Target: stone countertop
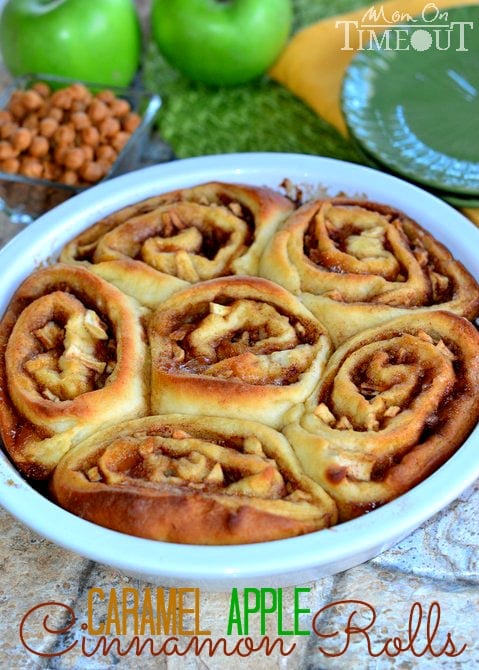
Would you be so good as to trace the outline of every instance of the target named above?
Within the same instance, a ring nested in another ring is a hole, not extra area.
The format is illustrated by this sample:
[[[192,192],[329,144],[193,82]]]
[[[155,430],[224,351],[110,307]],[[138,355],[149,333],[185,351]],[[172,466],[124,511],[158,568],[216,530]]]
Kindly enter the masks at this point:
[[[131,619],[126,635],[117,636],[114,626],[106,639],[106,653],[91,653],[98,639],[81,629],[89,613],[88,600],[95,588],[108,594],[113,588],[117,595],[135,591],[142,602],[147,592],[157,587],[75,555],[38,536],[0,507],[0,526],[3,540],[0,546],[0,667],[9,669],[100,670],[109,668],[224,669],[248,668],[260,663],[263,670],[283,669],[338,670],[353,668],[372,670],[422,668],[426,669],[479,668],[479,642],[477,631],[479,615],[479,483],[393,548],[374,559],[348,571],[307,584],[301,596],[301,608],[311,611],[300,615],[300,628],[310,634],[282,636],[283,651],[276,646],[268,656],[263,648],[246,655],[244,645],[231,655],[242,634],[237,628],[227,637],[226,624],[233,593],[200,593],[201,628],[211,630],[211,640],[227,639],[226,651],[221,648],[211,657],[205,652],[199,657],[191,650],[184,655],[160,653],[160,646],[167,636],[154,636],[154,646],[144,648],[138,658],[133,649],[125,653],[135,633]],[[387,638],[400,638],[406,646],[408,626],[414,628],[421,605],[423,609],[422,624],[412,649],[396,653],[393,642],[383,651]],[[367,628],[367,633],[351,635],[349,648],[345,632],[352,605],[332,605],[346,600],[367,602],[370,608],[358,605],[359,616],[350,623]],[[282,589],[284,628],[292,628],[295,588]],[[12,224],[4,214],[0,214],[0,247],[23,227]],[[92,607],[95,622],[112,620],[106,596]],[[263,637],[258,616],[252,616],[250,632],[254,648],[259,648]],[[427,616],[430,612],[430,632],[434,629],[440,608],[440,622],[429,648],[426,641]],[[61,629],[68,621],[67,605],[76,614],[77,622],[63,633],[47,632]],[[278,637],[278,622],[270,616],[265,633],[273,640]],[[179,651],[184,650],[192,637],[177,634]],[[321,640],[317,632],[339,632],[336,637]],[[331,606],[320,619],[313,616],[327,605]],[[61,603],[33,611],[36,606],[49,602]],[[0,66],[0,87],[8,79]],[[370,628],[372,611],[373,607],[377,619]],[[50,619],[41,624],[46,613]]]

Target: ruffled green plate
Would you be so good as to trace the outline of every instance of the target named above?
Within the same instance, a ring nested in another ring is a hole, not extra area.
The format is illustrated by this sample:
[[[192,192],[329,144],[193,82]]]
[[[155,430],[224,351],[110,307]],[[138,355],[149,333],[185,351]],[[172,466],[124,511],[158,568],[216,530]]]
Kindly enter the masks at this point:
[[[350,132],[362,148],[376,160],[391,170],[420,184],[461,196],[479,196],[479,5],[445,10],[448,14],[424,21],[422,16],[402,27],[389,29],[389,39],[380,36],[354,58],[348,69],[343,83],[342,100],[343,110]]]
[[[410,182],[454,206],[462,208],[479,208],[479,196],[474,195],[470,195],[435,189],[427,185],[416,182],[412,179],[409,179]],[[364,147],[360,146],[353,138],[352,142],[356,150],[361,157],[364,164],[381,172],[387,172],[394,175],[394,171],[378,161],[372,156],[365,151]]]

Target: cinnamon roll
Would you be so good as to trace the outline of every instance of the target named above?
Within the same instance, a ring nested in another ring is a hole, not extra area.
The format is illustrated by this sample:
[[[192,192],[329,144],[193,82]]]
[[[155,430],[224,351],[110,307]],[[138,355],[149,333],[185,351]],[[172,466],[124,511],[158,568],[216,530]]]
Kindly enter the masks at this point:
[[[70,267],[59,264],[35,272],[18,288],[0,324],[0,432],[6,448],[18,468],[30,478],[46,478],[63,455],[76,443],[100,429],[125,419],[142,416],[148,411],[149,391],[146,342],[141,317],[145,310],[110,284],[81,267]]]
[[[152,410],[158,414],[177,412],[187,414],[224,416],[255,420],[277,428],[281,426],[284,413],[296,403],[304,401],[315,387],[330,353],[330,342],[326,330],[299,301],[282,287],[263,279],[243,276],[212,280],[198,284],[174,295],[151,316],[148,329],[152,356]]]
[[[258,423],[211,417],[194,418],[190,416],[168,415],[134,420],[106,430],[83,442],[66,455],[55,470],[51,487],[53,495],[60,505],[85,519],[118,531],[151,539],[182,543],[211,545],[251,543],[290,537],[318,530],[335,523],[337,516],[336,505],[320,487],[303,473],[290,446],[281,434]]]
[[[234,274],[257,275],[259,259],[267,242],[284,219],[294,209],[291,201],[270,189],[243,185],[212,182],[191,188],[179,190],[153,197],[123,209],[98,222],[71,241],[62,251],[61,260],[67,263],[83,263],[90,269],[149,307],[155,307],[173,293],[197,282]]]
[[[385,205],[347,199],[317,200],[301,207],[272,239],[261,260],[259,274],[279,283],[301,298],[306,305],[329,330],[335,346],[356,333],[404,314],[443,309],[473,320],[479,313],[479,285],[462,264],[454,259],[448,250],[415,222],[399,211]]]
[[[316,480],[338,503],[342,521],[372,509],[396,497],[420,482],[444,462],[463,443],[479,418],[479,333],[467,320],[450,313],[438,311],[420,313],[395,319],[382,326],[366,330],[347,341],[330,358],[318,388],[304,406],[305,411],[285,428],[284,433],[294,448],[306,473]]]

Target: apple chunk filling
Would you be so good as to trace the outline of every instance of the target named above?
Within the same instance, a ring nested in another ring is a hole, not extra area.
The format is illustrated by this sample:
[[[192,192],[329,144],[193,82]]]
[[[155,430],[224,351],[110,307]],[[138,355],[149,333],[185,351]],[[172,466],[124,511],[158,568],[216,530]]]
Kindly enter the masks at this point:
[[[251,232],[247,223],[232,212],[230,208],[214,204],[206,206],[193,202],[177,202],[163,205],[156,211],[140,214],[128,220],[106,233],[98,243],[94,256],[95,263],[128,257],[145,263],[156,270],[192,283],[209,279],[232,272],[231,263],[247,250],[251,241]]]
[[[27,373],[31,376],[46,399],[56,402],[73,399],[82,394],[99,388],[104,385],[106,377],[114,370],[114,359],[111,354],[112,348],[106,326],[94,311],[86,309],[71,315],[63,326],[53,320],[49,321],[34,332],[40,351],[34,356],[25,362],[24,367]]]
[[[171,332],[170,339],[172,356],[180,372],[187,374],[202,374],[225,379],[235,378],[251,384],[293,384],[312,362],[313,354],[310,339],[303,324],[280,313],[273,305],[240,298],[227,305],[212,301],[195,319],[194,323],[184,324]]]

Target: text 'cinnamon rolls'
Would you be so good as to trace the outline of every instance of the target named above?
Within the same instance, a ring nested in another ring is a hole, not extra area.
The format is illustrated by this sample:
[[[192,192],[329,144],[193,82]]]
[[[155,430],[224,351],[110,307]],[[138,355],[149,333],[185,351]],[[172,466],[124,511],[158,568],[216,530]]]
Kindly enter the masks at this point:
[[[0,421],[2,438],[11,457],[19,468],[30,477],[41,478],[48,475],[71,446],[103,427],[125,419],[144,415],[148,410],[149,385],[145,336],[140,320],[142,310],[113,286],[82,268],[57,265],[36,272],[24,281],[15,294],[0,324]]]
[[[285,428],[285,434],[293,446],[306,472],[323,486],[338,503],[343,520],[367,511],[396,497],[421,481],[437,468],[463,443],[479,418],[479,333],[467,320],[446,312],[430,312],[395,319],[383,326],[363,331],[339,347],[329,361],[318,389],[305,405],[305,410],[298,420]]]
[[[209,183],[188,189],[178,190],[145,200],[108,216],[83,232],[65,247],[60,258],[65,263],[82,263],[149,307],[155,307],[174,292],[197,282],[234,274],[257,275],[259,259],[267,242],[287,215],[292,211],[292,203],[271,189],[223,183]]]
[[[255,420],[280,428],[284,413],[296,403],[304,401],[313,390],[330,353],[329,337],[322,326],[296,298],[279,286],[266,280],[252,277],[234,277],[203,282],[172,296],[151,317],[148,330],[152,355],[152,408],[155,413],[209,414]]]
[[[339,344],[355,333],[412,311],[444,309],[471,319],[479,315],[479,285],[461,263],[455,260],[447,249],[416,223],[400,212],[386,205],[346,199],[313,201],[299,208],[272,240],[265,251],[260,266],[261,275],[279,283],[300,297],[308,307],[327,327],[335,344]]]
[[[84,442],[65,457],[55,471],[52,487],[54,497],[63,506],[82,517],[109,528],[151,539],[193,544],[238,544],[280,539],[315,531],[334,524],[337,518],[336,505],[322,489],[303,473],[290,446],[281,434],[258,423],[216,418],[172,415],[146,418],[128,422],[102,432]]]

